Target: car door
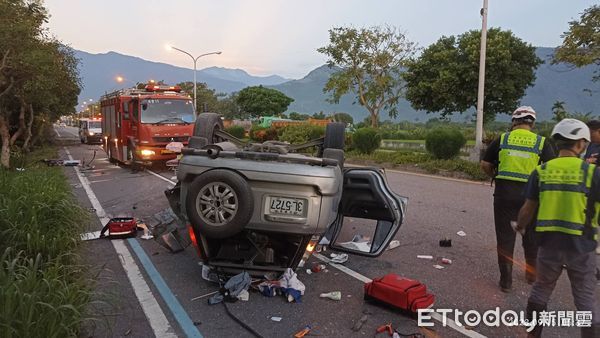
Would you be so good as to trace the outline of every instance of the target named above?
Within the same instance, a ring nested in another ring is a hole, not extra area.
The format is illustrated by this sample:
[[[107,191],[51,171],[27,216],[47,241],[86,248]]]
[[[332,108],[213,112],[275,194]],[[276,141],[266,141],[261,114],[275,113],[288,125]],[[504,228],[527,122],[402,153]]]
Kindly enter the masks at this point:
[[[325,236],[330,242],[330,247],[339,251],[370,257],[377,257],[383,253],[400,228],[404,219],[408,199],[393,192],[389,186],[383,169],[373,168],[344,168],[343,190],[336,220],[328,230]]]

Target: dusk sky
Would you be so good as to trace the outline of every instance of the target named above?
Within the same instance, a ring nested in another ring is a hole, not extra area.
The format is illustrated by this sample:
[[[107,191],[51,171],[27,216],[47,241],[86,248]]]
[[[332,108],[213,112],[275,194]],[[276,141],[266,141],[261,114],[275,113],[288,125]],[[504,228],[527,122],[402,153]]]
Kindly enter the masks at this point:
[[[212,66],[243,69],[254,75],[276,74],[290,78],[301,78],[309,71],[323,64],[327,59],[315,50],[327,44],[329,28],[350,25],[358,27],[386,24],[399,27],[412,40],[424,48],[444,35],[458,35],[468,30],[481,28],[480,10],[483,0],[305,0],[301,1],[267,0],[224,0],[120,1],[110,0],[98,1],[46,0],[45,4],[51,15],[48,28],[57,38],[74,48],[92,53],[102,53],[113,51],[146,59],[191,68],[192,60],[179,52],[165,50],[164,45],[170,44],[196,55],[214,51],[222,51],[222,55],[213,55],[201,58],[198,64],[199,69]],[[562,33],[568,29],[568,22],[579,17],[580,12],[598,2],[589,0],[489,0],[488,26],[511,30],[519,37],[535,46],[554,47],[560,44]]]

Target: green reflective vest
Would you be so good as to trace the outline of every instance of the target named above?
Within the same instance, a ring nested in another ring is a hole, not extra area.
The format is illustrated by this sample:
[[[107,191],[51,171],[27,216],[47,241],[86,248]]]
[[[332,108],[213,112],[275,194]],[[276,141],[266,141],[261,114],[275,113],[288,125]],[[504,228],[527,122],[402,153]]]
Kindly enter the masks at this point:
[[[539,206],[535,230],[539,232],[558,232],[570,235],[581,236],[588,233],[590,238],[597,239],[596,230],[598,223],[597,219],[600,203],[595,203],[593,213],[588,213],[588,198],[594,172],[596,166],[575,157],[560,157],[538,166],[536,170],[539,176]]]
[[[527,182],[530,174],[538,164],[540,159],[540,154],[543,148],[545,138],[525,129],[517,129],[507,133],[503,133],[500,138],[499,164],[496,179],[501,179],[522,182]]]

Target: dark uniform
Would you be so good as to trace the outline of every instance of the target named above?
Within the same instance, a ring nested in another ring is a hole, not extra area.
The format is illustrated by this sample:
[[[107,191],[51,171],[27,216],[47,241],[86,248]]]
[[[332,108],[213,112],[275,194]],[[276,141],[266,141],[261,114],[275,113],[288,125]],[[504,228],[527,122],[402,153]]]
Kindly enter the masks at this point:
[[[516,129],[509,133],[505,133],[489,145],[484,156],[483,161],[494,164],[496,168],[502,169],[497,174],[495,180],[494,203],[494,216],[497,245],[498,262],[500,271],[500,286],[504,289],[510,289],[512,285],[512,276],[513,256],[516,234],[509,222],[517,220],[518,213],[525,200],[524,195],[525,186],[532,169],[540,162],[547,162],[555,157],[555,153],[550,144],[541,137],[525,129]],[[527,231],[523,237],[523,245],[527,267],[526,272],[527,282],[532,283],[535,279],[535,266],[537,254],[537,246],[535,242],[533,231]],[[534,163],[528,163],[529,170],[518,161],[530,161],[535,158]],[[530,159],[522,159],[527,155],[531,155]],[[517,155],[511,157],[511,151]],[[503,156],[500,155],[503,150]]]

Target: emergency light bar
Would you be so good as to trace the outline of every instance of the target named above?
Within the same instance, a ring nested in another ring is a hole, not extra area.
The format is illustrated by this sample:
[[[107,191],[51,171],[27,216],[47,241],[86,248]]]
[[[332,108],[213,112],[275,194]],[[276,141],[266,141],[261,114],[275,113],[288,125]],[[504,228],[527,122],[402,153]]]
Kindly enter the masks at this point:
[[[177,92],[181,92],[181,87],[179,86],[158,85],[155,84],[149,84],[145,86],[145,90],[148,91],[159,92],[170,91]]]

